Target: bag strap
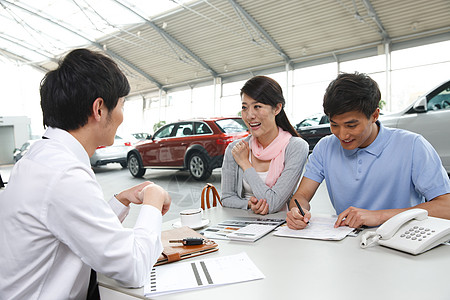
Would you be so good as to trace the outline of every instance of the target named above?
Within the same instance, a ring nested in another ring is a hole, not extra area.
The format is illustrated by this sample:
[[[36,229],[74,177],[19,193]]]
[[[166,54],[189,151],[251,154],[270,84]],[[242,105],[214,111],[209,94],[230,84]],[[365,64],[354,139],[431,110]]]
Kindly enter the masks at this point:
[[[223,206],[218,193],[216,189],[213,184],[209,183],[208,182],[204,188],[203,188],[201,196],[201,207],[204,211],[205,209],[205,204],[208,209],[211,208],[210,199],[209,195],[211,190],[213,197],[213,201],[212,206],[215,207],[218,205],[217,202],[222,206]]]

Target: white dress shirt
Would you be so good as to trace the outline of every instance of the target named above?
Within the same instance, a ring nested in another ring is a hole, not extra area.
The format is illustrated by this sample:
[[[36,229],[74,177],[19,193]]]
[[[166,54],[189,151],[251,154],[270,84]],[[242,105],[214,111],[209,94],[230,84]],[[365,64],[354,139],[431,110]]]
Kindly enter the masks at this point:
[[[64,130],[49,128],[45,134],[46,139],[36,142],[29,151],[13,168],[7,188],[0,195],[0,299],[86,299],[91,268],[116,280],[125,286],[132,287],[142,286],[150,276],[151,269],[162,251],[161,236],[162,213],[151,205],[142,205],[139,216],[133,229],[124,228],[121,222],[130,210],[114,198],[108,203],[104,201],[102,189],[97,182],[86,151],[74,137]]]

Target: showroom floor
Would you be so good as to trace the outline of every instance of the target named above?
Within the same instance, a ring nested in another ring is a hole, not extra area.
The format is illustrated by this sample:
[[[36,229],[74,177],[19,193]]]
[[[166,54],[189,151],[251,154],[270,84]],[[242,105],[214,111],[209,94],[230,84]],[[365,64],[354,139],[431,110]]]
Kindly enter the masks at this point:
[[[105,166],[94,168],[96,175],[98,181],[102,187],[105,199],[108,200],[115,194],[126,188],[136,185],[146,180],[152,181],[161,186],[168,191],[172,199],[171,210],[163,217],[163,221],[168,221],[178,218],[179,212],[184,209],[200,207],[200,203],[201,191],[207,182],[212,183],[217,189],[220,196],[221,169],[214,170],[211,177],[205,182],[199,182],[194,180],[187,171],[148,169],[143,179],[133,178],[127,169],[122,169],[119,164],[110,164]],[[334,214],[334,210],[332,207],[328,197],[325,184],[321,184],[316,194],[311,203],[312,208],[312,212],[321,213]],[[128,217],[124,222],[124,227],[133,227],[141,206],[133,205]],[[0,173],[4,181],[7,182],[13,165],[0,165]]]

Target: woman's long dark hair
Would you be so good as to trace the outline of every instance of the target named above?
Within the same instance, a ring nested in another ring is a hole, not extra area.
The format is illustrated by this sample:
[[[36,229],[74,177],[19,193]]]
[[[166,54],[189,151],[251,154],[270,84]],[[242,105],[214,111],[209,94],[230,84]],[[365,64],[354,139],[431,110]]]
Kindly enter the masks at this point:
[[[285,100],[283,96],[282,89],[278,83],[271,78],[264,76],[255,76],[247,81],[241,89],[240,95],[245,94],[260,103],[268,105],[276,109],[278,103],[282,103],[282,108],[280,112],[275,116],[276,125],[284,130],[289,132],[293,136],[299,136],[297,132],[291,124],[288,119],[284,109],[285,104]]]

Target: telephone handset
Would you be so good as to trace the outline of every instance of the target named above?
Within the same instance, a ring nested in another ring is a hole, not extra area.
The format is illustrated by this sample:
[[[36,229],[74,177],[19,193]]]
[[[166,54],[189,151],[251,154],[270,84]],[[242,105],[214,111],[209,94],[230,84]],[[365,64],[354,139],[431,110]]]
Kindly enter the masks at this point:
[[[364,233],[361,239],[361,247],[365,248],[376,242],[384,246],[396,249],[416,255],[426,251],[434,247],[450,240],[450,220],[448,220],[432,217],[428,217],[428,212],[423,209],[411,209],[396,215],[388,220],[383,224],[374,232],[373,231]]]

